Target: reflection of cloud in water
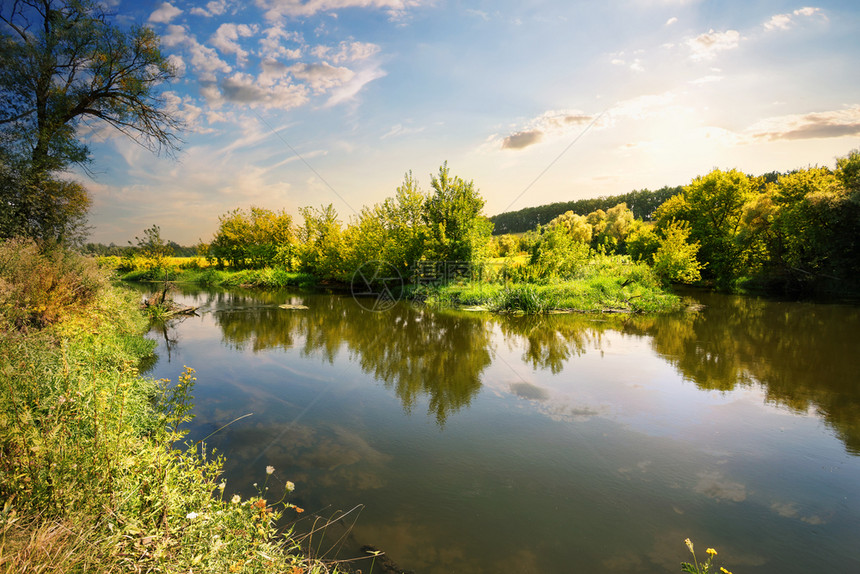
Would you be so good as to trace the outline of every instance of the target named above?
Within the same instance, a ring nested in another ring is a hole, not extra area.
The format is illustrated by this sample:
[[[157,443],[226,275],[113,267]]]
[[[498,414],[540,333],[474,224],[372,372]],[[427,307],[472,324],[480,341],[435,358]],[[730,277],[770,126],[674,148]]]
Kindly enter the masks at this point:
[[[649,467],[651,467],[654,461],[646,460],[644,461],[640,461],[633,467],[623,467],[618,469],[618,472],[625,476],[630,477],[634,474],[638,474],[643,475],[649,473]]]
[[[365,517],[356,526],[356,537],[366,541],[385,540],[385,545],[382,549],[395,562],[402,567],[429,574],[444,574],[450,572],[469,572],[478,573],[485,572],[481,564],[473,558],[469,559],[463,546],[450,544],[441,545],[427,543],[436,538],[436,532],[419,522],[413,522],[404,517],[398,517],[390,522],[370,524]],[[409,556],[409,563],[401,563],[401,557]]]
[[[780,516],[785,518],[798,519],[810,525],[821,525],[826,523],[826,520],[816,515],[811,515],[807,516],[801,515],[797,504],[792,502],[781,502],[777,501],[771,504],[771,509]]]
[[[520,397],[525,399],[541,401],[547,400],[549,397],[549,392],[545,389],[527,382],[511,383],[511,392]]]
[[[695,492],[705,495],[716,500],[727,500],[737,502],[741,502],[745,500],[747,496],[745,485],[731,481],[718,472],[705,472],[698,475],[700,480],[694,488]]]
[[[490,379],[483,381],[485,391],[491,391],[502,397],[510,397],[511,395],[528,402],[530,407],[557,422],[583,422],[597,416],[609,416],[612,410],[607,404],[594,407],[590,405],[576,404],[574,398],[569,393],[531,383],[523,379],[513,382],[494,381]]]
[[[293,481],[312,482],[319,487],[358,490],[376,489],[385,486],[386,466],[393,457],[376,449],[360,436],[343,427],[337,426],[318,428],[297,424],[280,433],[280,427],[261,426],[256,433],[246,431],[244,437],[236,436],[238,440],[254,441],[259,439],[261,434],[269,435],[273,433],[280,436],[280,440],[271,444],[266,453],[266,460],[277,468],[289,469]],[[240,453],[249,449],[236,449]]]
[[[489,558],[476,556],[468,552],[466,544],[449,540],[442,544],[428,544],[428,540],[438,539],[436,531],[417,522],[413,522],[403,516],[399,516],[390,522],[369,523],[365,514],[356,526],[356,537],[362,540],[385,540],[385,546],[381,548],[398,566],[426,574],[447,574],[451,572],[468,572],[472,574],[495,574],[499,572],[513,572],[525,574],[539,574],[545,571],[541,564],[541,550],[515,547],[497,548]],[[409,556],[409,563],[401,562],[400,556]]]

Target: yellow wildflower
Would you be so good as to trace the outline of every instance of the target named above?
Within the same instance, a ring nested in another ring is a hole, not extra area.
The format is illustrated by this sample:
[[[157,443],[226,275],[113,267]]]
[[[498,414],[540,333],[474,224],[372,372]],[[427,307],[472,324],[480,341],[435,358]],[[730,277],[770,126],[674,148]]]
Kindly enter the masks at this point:
[[[712,548],[708,548],[706,551],[706,553],[712,556],[718,555],[716,550]]]
[[[720,571],[724,573],[725,574],[733,574],[725,568],[724,567],[720,567]]]

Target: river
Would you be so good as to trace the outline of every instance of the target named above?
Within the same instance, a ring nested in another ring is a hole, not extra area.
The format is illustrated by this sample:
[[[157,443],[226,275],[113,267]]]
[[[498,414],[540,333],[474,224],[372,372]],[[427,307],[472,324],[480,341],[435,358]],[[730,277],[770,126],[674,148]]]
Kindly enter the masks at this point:
[[[317,529],[309,539],[311,552],[329,558],[350,558],[366,543],[382,550],[403,569],[420,573],[676,572],[689,555],[683,540],[691,538],[701,560],[707,547],[718,549],[718,563],[735,572],[859,572],[860,556],[860,307],[849,305],[783,302],[699,292],[689,294],[699,310],[663,316],[568,315],[516,316],[425,309],[401,302],[386,311],[372,312],[348,295],[304,292],[219,291],[184,288],[177,301],[200,307],[199,316],[174,321],[149,333],[160,343],[148,375],[175,380],[186,364],[198,372],[191,437],[226,455],[227,496],[264,490],[270,501],[282,497],[287,479],[297,486],[287,499],[306,511],[286,513],[298,533]],[[282,309],[281,304],[305,305],[308,309]]]

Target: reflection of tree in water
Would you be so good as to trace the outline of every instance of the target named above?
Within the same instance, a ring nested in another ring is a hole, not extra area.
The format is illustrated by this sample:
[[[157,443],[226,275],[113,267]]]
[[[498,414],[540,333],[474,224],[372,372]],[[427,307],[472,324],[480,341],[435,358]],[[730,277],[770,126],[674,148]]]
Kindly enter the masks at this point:
[[[238,348],[250,347],[255,351],[278,347],[288,348],[297,347],[307,356],[320,356],[331,363],[344,345],[365,372],[371,374],[394,390],[408,412],[424,394],[429,398],[429,410],[442,425],[450,414],[469,404],[481,387],[481,374],[491,362],[489,348],[489,327],[484,320],[476,317],[419,310],[403,303],[385,312],[371,312],[363,309],[350,298],[333,296],[308,296],[305,300],[308,310],[287,310],[272,306],[257,305],[216,311],[216,321],[221,328],[225,341]]]
[[[557,314],[553,315],[501,315],[495,318],[510,346],[524,349],[522,360],[537,369],[549,369],[554,375],[562,371],[567,361],[586,352],[587,348],[601,349],[603,345],[603,336],[606,331],[625,331],[630,324],[640,324],[648,318],[636,316],[616,315],[600,316],[580,314]]]
[[[490,353],[489,325],[481,318],[462,314],[417,310],[406,305],[400,305],[385,313],[371,313],[362,321],[350,322],[351,331],[348,342],[350,351],[356,354],[363,370],[374,375],[393,388],[407,410],[411,409],[422,394],[429,397],[429,412],[434,414],[439,424],[443,424],[449,415],[468,405],[481,388],[481,374],[491,362]]]
[[[655,350],[675,365],[681,374],[702,389],[728,391],[739,385],[761,384],[768,401],[801,413],[814,409],[832,427],[851,453],[860,454],[860,389],[857,384],[857,342],[860,337],[860,309],[850,306],[776,302],[747,297],[735,297],[703,294],[696,297],[707,306],[702,312],[681,317],[656,317],[646,332],[652,336]]]
[[[226,341],[243,348],[249,345],[254,349],[299,347],[304,354],[332,361],[344,345],[363,370],[392,387],[408,411],[425,395],[429,398],[429,410],[441,425],[451,413],[468,405],[481,388],[481,375],[491,362],[491,324],[498,323],[508,345],[523,349],[523,360],[537,368],[560,372],[568,361],[591,347],[600,349],[606,330],[651,337],[655,351],[675,366],[682,375],[703,390],[731,391],[739,385],[761,384],[769,401],[800,413],[814,408],[835,430],[850,452],[860,455],[860,390],[856,383],[856,346],[860,329],[860,311],[857,307],[777,302],[704,293],[695,296],[706,306],[702,312],[654,316],[492,316],[419,310],[403,304],[381,314],[363,310],[349,298],[326,295],[307,297],[308,311],[290,311],[277,308],[278,296],[267,307],[254,293],[254,299],[231,299],[224,293],[213,304]]]

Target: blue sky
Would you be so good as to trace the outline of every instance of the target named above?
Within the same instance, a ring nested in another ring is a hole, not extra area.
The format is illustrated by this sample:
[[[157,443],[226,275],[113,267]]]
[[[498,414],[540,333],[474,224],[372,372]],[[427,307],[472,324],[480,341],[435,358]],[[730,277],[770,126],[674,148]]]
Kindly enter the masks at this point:
[[[755,173],[817,165],[829,166],[860,144],[860,7],[854,0],[821,2],[670,0],[571,1],[567,0],[505,0],[462,2],[446,0],[181,0],[150,2],[119,0],[113,8],[122,24],[148,24],[162,36],[163,48],[183,74],[181,79],[164,88],[167,105],[188,123],[178,158],[159,157],[94,124],[80,128],[95,154],[94,179],[83,179],[94,198],[91,241],[124,243],[156,223],[164,236],[183,244],[210,240],[223,213],[253,205],[297,213],[299,207],[332,203],[345,222],[363,207],[390,197],[410,169],[425,189],[444,160],[456,175],[473,180],[486,199],[486,215],[540,204],[684,184],[716,167]]]

